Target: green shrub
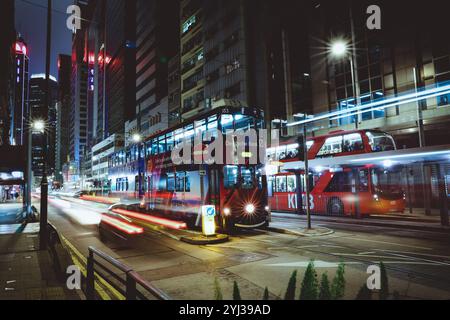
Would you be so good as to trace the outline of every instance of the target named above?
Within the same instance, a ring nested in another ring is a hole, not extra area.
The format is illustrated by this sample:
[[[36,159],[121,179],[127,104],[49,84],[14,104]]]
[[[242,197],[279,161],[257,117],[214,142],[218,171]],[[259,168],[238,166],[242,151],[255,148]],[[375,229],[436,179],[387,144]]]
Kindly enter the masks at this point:
[[[327,273],[324,273],[322,276],[321,280],[319,296],[319,300],[331,300],[331,293],[330,284]]]
[[[240,293],[239,287],[236,281],[234,281],[233,292],[233,300],[238,301],[242,300]]]
[[[292,274],[289,281],[287,289],[285,295],[285,300],[294,300],[295,298],[296,285],[297,277],[297,270],[295,270]]]
[[[308,266],[306,270],[302,284],[300,296],[300,300],[317,300],[318,294],[318,286],[317,275],[314,267],[314,263],[315,262],[311,261]]]
[[[269,300],[269,291],[267,287],[266,287],[264,291],[263,298],[262,300],[267,301]]]
[[[337,271],[332,283],[331,290],[331,296],[333,300],[343,299],[345,292],[345,284],[346,286],[345,277],[345,267],[344,263],[340,263],[338,267]]]
[[[380,262],[381,282],[380,296],[380,300],[387,300],[389,297],[389,286],[387,272],[385,266],[383,262]]]

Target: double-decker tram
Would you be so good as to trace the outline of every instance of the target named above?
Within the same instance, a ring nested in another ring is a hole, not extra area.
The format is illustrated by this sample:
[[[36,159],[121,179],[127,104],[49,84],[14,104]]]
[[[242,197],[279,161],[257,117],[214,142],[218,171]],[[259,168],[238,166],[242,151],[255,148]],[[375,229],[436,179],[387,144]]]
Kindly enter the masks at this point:
[[[137,211],[187,222],[191,226],[200,226],[202,205],[212,205],[216,207],[216,222],[222,229],[229,231],[235,228],[255,228],[268,225],[270,218],[270,210],[268,205],[267,180],[263,174],[264,164],[258,153],[256,162],[250,161],[255,151],[259,149],[260,138],[256,136],[256,141],[250,141],[249,137],[244,138],[244,146],[239,146],[234,137],[231,144],[232,152],[240,152],[241,161],[230,161],[226,155],[230,147],[225,134],[232,132],[237,133],[245,133],[252,129],[259,135],[259,129],[264,129],[264,115],[261,110],[247,107],[220,107],[191,118],[179,125],[149,137],[140,145],[118,153],[110,158],[110,167],[111,196],[138,200]],[[218,159],[213,163],[203,161],[203,156],[208,148],[214,149],[210,155],[223,154],[223,160]],[[183,163],[174,162],[174,154],[181,155]]]
[[[145,151],[143,147],[139,145],[133,145],[125,149],[118,151],[109,157],[108,164],[108,172],[110,192],[109,196],[112,198],[116,198],[124,200],[138,200],[142,195],[142,177],[145,171]]]
[[[357,130],[353,131],[335,131],[328,135],[311,138],[307,140],[308,158],[312,164],[320,159],[328,159],[330,164],[334,162],[338,165],[317,166],[311,165],[308,181],[310,193],[310,210],[316,214],[343,215],[351,216],[356,215],[384,214],[391,212],[403,212],[405,208],[404,193],[401,186],[401,168],[393,166],[388,162],[383,166],[368,163],[363,165],[348,165],[339,163],[341,159],[355,158],[363,154],[397,150],[394,139],[388,134],[375,130]],[[291,212],[297,212],[298,205],[306,209],[304,169],[293,173],[289,170],[283,170],[283,166],[291,162],[301,161],[299,154],[299,145],[295,138],[285,142],[276,148],[269,149],[268,154],[270,161],[280,164],[282,170],[268,178],[268,187],[270,204],[272,211]]]

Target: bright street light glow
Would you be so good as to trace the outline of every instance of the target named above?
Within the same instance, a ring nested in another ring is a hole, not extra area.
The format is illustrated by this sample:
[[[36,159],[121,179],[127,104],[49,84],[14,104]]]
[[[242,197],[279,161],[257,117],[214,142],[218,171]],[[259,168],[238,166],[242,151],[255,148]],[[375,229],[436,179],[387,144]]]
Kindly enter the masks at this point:
[[[141,142],[142,138],[141,135],[137,134],[134,134],[132,137],[133,142],[137,143]]]
[[[342,56],[346,54],[347,50],[347,44],[343,41],[337,41],[333,43],[331,47],[331,51],[334,56]]]
[[[37,120],[33,122],[32,127],[35,131],[40,132],[44,132],[45,128],[45,122],[42,120]]]

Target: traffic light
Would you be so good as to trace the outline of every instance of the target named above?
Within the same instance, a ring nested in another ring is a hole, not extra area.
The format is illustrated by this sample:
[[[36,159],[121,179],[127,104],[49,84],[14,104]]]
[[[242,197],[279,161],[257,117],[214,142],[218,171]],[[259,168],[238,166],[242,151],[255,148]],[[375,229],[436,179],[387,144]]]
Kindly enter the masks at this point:
[[[298,155],[299,161],[304,161],[305,159],[305,140],[303,135],[298,135],[297,137],[298,151]]]

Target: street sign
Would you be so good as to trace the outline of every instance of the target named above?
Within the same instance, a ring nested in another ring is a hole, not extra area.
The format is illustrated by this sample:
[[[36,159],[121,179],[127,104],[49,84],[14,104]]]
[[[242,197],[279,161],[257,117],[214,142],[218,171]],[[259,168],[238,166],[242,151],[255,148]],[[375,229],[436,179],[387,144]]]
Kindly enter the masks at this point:
[[[205,236],[211,236],[216,234],[216,224],[215,222],[216,210],[215,206],[209,205],[204,205],[206,206],[202,206],[202,231]]]

